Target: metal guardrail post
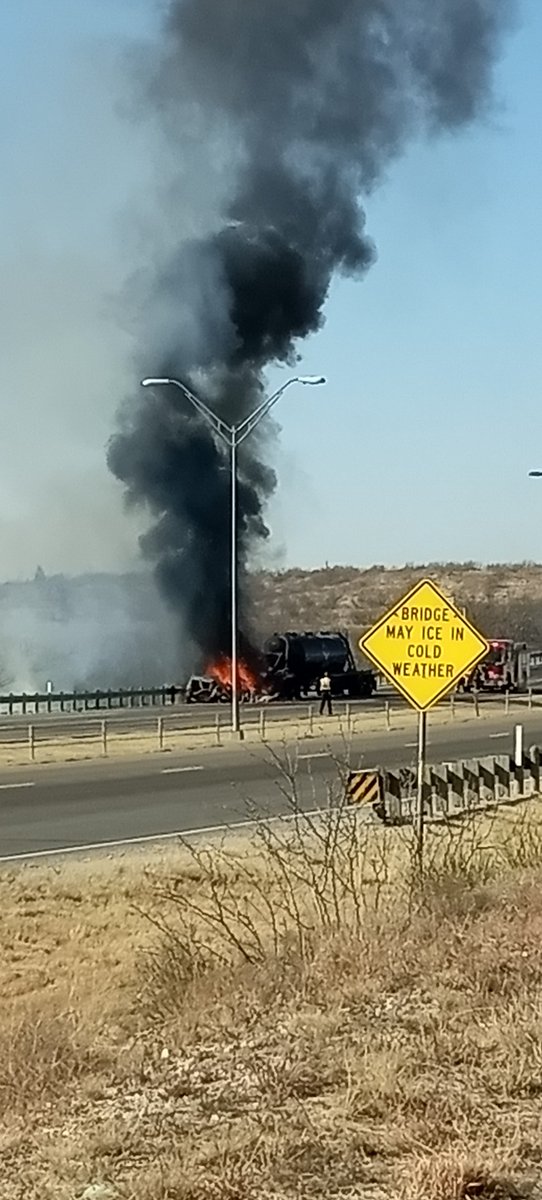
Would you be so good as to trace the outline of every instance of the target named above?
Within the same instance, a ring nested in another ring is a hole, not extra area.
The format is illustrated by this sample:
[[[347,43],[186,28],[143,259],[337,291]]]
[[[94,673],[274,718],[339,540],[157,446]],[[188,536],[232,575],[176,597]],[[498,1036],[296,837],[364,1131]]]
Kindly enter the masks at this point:
[[[308,728],[309,736],[312,736],[314,731],[314,706],[309,704],[308,713]]]
[[[108,753],[108,724],[105,718],[101,723],[102,752],[105,757]]]
[[[533,708],[533,690],[531,686],[528,690],[528,708],[531,709]]]
[[[473,694],[474,706],[475,712],[475,716],[478,717],[480,716],[480,707],[479,694],[476,689]]]
[[[35,729],[34,725],[28,725],[28,742],[29,758],[32,763],[35,759]]]
[[[221,746],[221,724],[220,711],[218,710],[216,714],[215,728],[216,732],[216,742],[217,746]]]
[[[157,724],[158,732],[158,742],[159,750],[163,752],[164,746],[164,720],[163,716],[159,716]]]
[[[523,767],[524,747],[524,729],[522,724],[515,725],[514,740],[514,759],[516,767]]]
[[[534,783],[535,792],[540,792],[541,778],[541,754],[539,746],[532,746],[529,751],[529,755]]]
[[[507,688],[505,695],[505,711],[506,715],[508,715],[510,711],[510,693],[508,689]]]

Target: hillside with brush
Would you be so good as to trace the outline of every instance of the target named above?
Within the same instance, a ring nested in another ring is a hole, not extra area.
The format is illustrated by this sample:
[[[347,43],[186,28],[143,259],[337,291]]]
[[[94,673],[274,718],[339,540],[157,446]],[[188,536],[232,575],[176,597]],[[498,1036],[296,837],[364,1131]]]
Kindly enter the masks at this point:
[[[0,584],[0,686],[7,690],[44,690],[48,678],[59,688],[148,686],[181,678],[192,670],[186,644],[179,645],[177,625],[157,591],[152,575],[144,571],[127,574],[86,574],[75,577],[62,575],[48,576],[39,568],[32,580]],[[542,647],[542,564],[448,564],[408,565],[400,568],[335,566],[310,571],[296,568],[280,572],[258,572],[249,577],[254,641],[258,642],[274,631],[322,629],[345,630],[353,640],[421,578],[429,575],[462,607],[487,636],[508,636]]]
[[[372,567],[334,566],[311,571],[296,569],[275,573],[260,573],[251,580],[258,629],[263,633],[290,630],[341,629],[356,637],[367,629],[373,621],[420,580],[428,576],[435,581],[456,604],[467,609],[467,614],[488,637],[504,636],[542,645],[542,565],[532,563],[483,565],[470,562],[462,564],[448,563],[413,564],[389,568],[377,565]]]

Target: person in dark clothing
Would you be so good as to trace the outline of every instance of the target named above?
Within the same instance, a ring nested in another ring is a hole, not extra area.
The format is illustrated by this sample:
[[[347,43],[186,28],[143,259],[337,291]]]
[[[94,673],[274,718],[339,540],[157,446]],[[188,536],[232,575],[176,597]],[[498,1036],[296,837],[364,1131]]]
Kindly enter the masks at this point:
[[[329,716],[332,716],[332,703],[331,682],[329,673],[326,671],[320,680],[319,689],[321,698],[320,709],[320,715],[323,715],[326,711]]]

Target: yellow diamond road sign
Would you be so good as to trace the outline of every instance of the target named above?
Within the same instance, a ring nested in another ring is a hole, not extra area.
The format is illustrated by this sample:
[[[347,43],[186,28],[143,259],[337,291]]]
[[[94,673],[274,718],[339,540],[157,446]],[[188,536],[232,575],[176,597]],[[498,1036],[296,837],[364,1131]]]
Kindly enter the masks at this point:
[[[488,643],[429,579],[421,582],[387,613],[359,642],[360,648],[417,710],[426,711],[451,691],[457,682],[485,657],[489,649]]]

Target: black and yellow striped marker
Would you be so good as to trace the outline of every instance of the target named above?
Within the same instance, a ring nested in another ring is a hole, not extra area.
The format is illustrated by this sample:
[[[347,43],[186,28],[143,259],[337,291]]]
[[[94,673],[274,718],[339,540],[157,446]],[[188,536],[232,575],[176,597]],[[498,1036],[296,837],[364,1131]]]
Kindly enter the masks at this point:
[[[379,771],[369,770],[350,772],[348,779],[346,791],[348,802],[354,804],[367,805],[381,801],[381,777]]]

